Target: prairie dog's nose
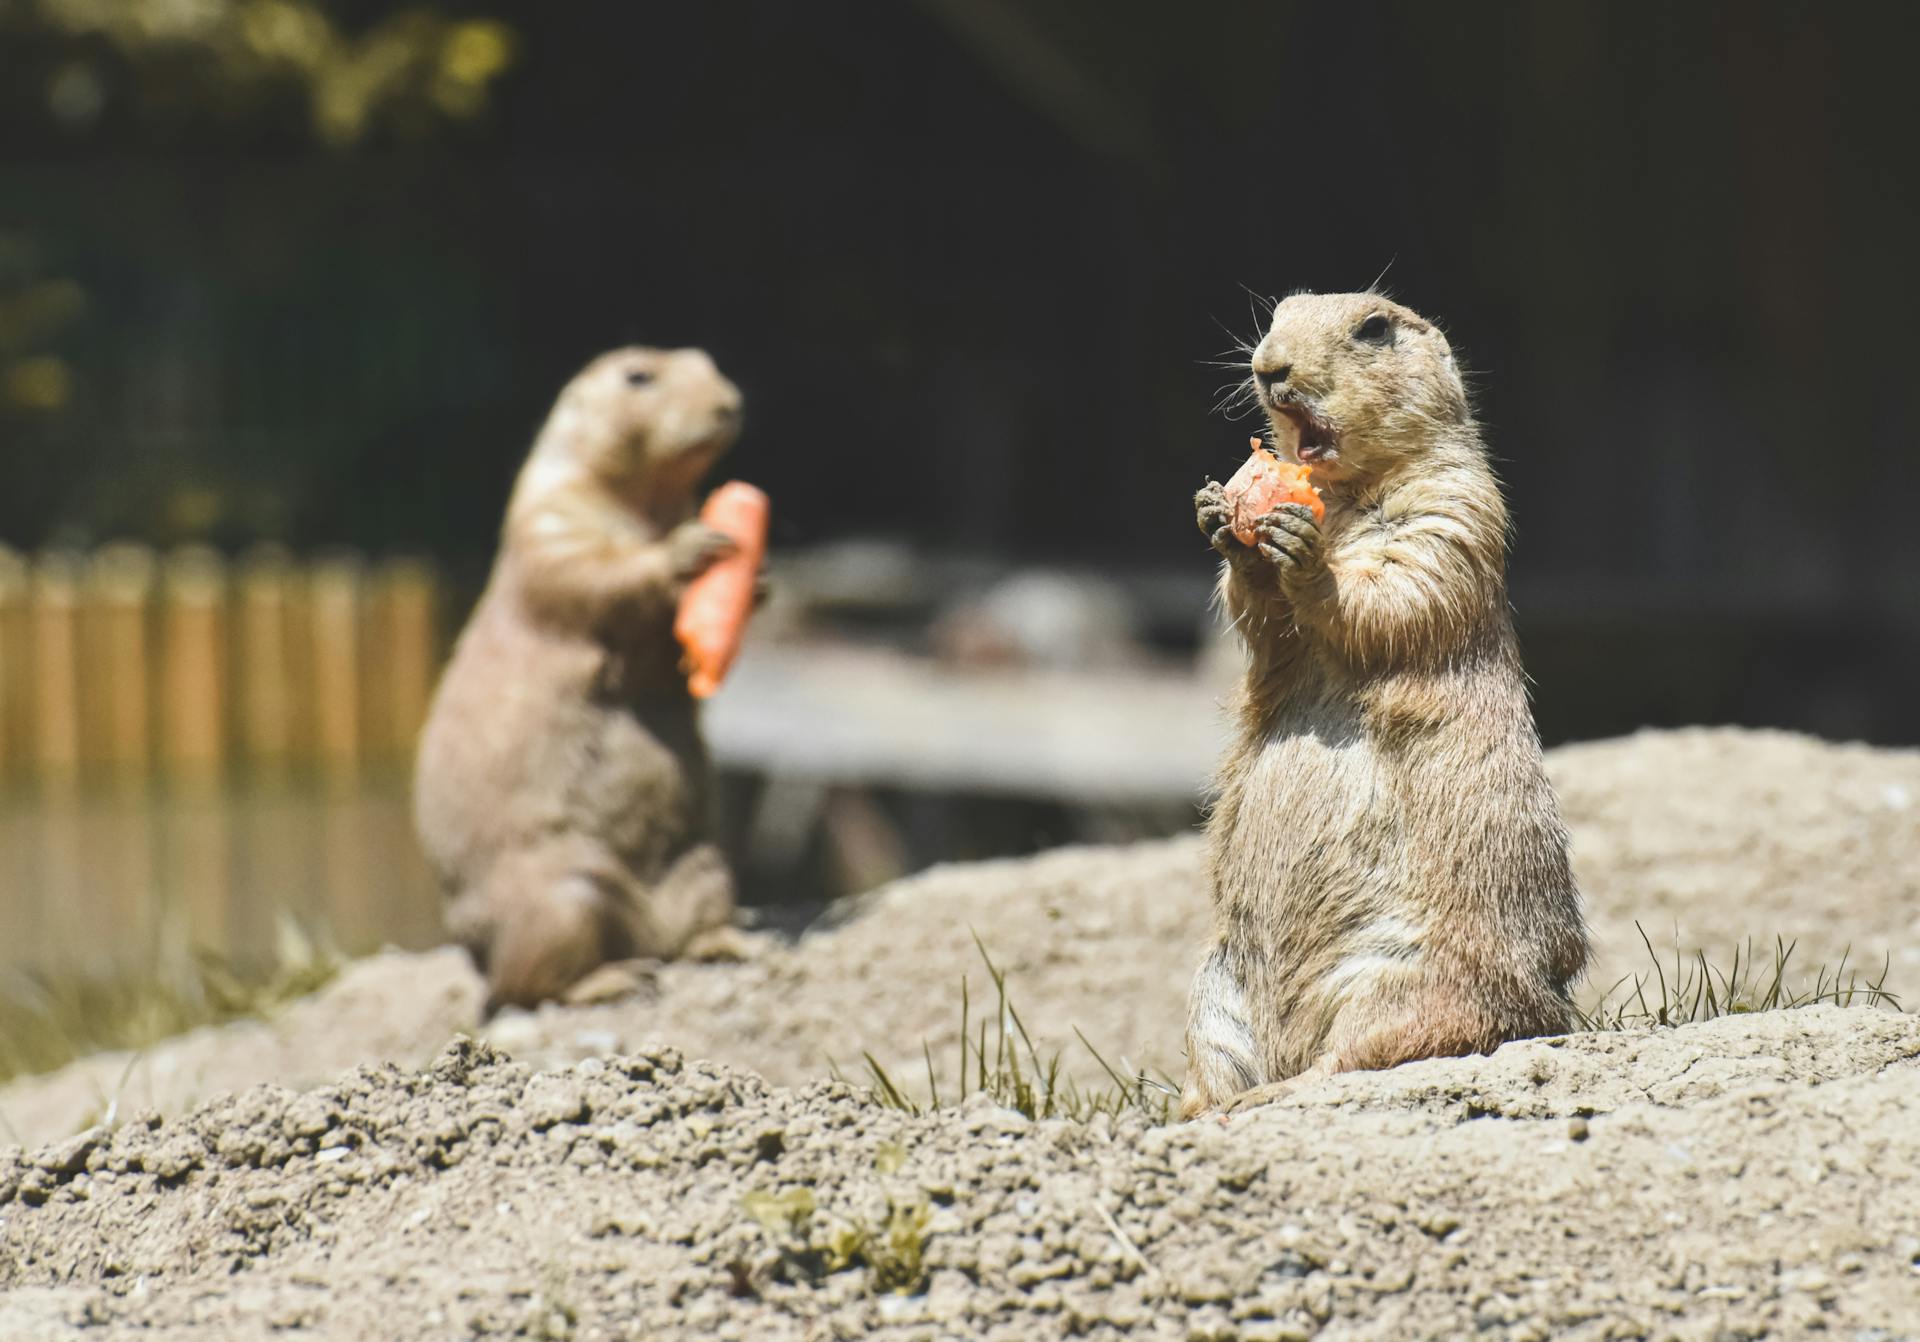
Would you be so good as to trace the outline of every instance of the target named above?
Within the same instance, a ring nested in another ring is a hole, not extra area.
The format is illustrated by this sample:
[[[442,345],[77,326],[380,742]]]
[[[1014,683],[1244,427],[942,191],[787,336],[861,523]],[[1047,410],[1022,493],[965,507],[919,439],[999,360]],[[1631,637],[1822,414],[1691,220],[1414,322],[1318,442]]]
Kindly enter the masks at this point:
[[[1290,363],[1282,363],[1263,369],[1256,366],[1254,373],[1256,380],[1262,389],[1269,391],[1276,387],[1283,386],[1289,380],[1292,369]]]

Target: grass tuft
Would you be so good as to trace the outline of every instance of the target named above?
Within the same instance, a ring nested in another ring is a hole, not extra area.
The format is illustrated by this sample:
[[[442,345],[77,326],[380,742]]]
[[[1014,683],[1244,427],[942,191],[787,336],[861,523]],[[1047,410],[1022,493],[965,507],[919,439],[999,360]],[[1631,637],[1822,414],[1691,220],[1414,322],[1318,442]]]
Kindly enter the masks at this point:
[[[886,1221],[877,1227],[862,1220],[823,1216],[810,1189],[796,1186],[783,1192],[755,1191],[742,1198],[742,1210],[766,1232],[779,1254],[771,1273],[788,1280],[818,1280],[861,1265],[868,1269],[870,1290],[907,1295],[923,1288],[926,1272],[924,1257],[931,1212],[924,1196],[906,1202],[888,1197]],[[770,1274],[747,1263],[730,1264],[737,1294],[759,1294],[758,1279]]]
[[[0,1082],[57,1068],[77,1058],[103,1050],[141,1049],[196,1027],[262,1016],[325,985],[340,971],[341,958],[329,943],[308,936],[291,917],[281,919],[274,961],[265,969],[247,972],[205,950],[182,948],[157,954],[152,964],[140,971],[97,977],[21,972],[0,975]]]
[[[1655,950],[1643,927],[1635,923],[1651,964],[1647,972],[1625,976],[1604,993],[1591,1009],[1577,1013],[1581,1029],[1600,1031],[1678,1025],[1751,1012],[1790,1009],[1822,1004],[1902,1009],[1900,998],[1886,987],[1891,957],[1871,979],[1848,963],[1850,952],[1844,952],[1837,966],[1818,966],[1811,981],[1791,982],[1789,966],[1796,944],[1776,936],[1770,950],[1757,949],[1752,939],[1734,949],[1729,966],[1713,964],[1701,949],[1685,955],[1675,946],[1670,965]]]
[[[975,1021],[969,981],[963,976],[961,986],[960,1054],[955,1085],[944,1093],[931,1047],[922,1041],[927,1083],[924,1101],[909,1094],[870,1052],[862,1052],[871,1093],[881,1105],[915,1115],[945,1106],[949,1096],[956,1105],[972,1094],[982,1094],[1030,1119],[1062,1118],[1085,1122],[1102,1115],[1141,1114],[1156,1122],[1169,1122],[1178,1089],[1166,1078],[1157,1079],[1111,1064],[1076,1026],[1073,1032],[1109,1078],[1110,1086],[1083,1087],[1065,1073],[1059,1050],[1042,1056],[1011,1000],[1005,971],[996,965],[976,931],[974,939],[995,991],[992,1016]]]

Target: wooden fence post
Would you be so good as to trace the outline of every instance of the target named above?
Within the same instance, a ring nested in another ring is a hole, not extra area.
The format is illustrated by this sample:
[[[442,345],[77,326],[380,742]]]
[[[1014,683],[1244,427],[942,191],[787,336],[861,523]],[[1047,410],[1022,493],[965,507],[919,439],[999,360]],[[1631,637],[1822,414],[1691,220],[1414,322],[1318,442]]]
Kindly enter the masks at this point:
[[[270,777],[284,774],[305,744],[300,709],[306,697],[295,650],[306,646],[297,627],[303,609],[301,585],[290,555],[276,547],[263,547],[243,557],[237,581],[235,676],[240,754],[254,773]]]
[[[152,761],[152,673],[149,631],[156,566],[152,552],[138,545],[118,544],[105,547],[94,555],[88,567],[85,592],[87,653],[82,688],[86,725],[83,735],[89,756],[122,783],[147,777]]]
[[[384,763],[411,766],[418,734],[424,723],[439,668],[439,595],[435,571],[423,561],[400,559],[383,564],[376,587],[376,616],[370,646],[375,653],[380,705],[377,751]]]
[[[30,658],[28,601],[31,578],[25,561],[13,550],[0,545],[0,787],[26,774],[30,734]]]
[[[363,564],[356,555],[339,555],[314,562],[310,578],[311,596],[314,740],[316,762],[324,775],[336,781],[348,781],[358,773],[363,755],[364,696],[362,671],[363,651],[362,609],[364,577]]]
[[[162,757],[169,771],[185,784],[209,784],[219,779],[226,754],[227,576],[222,558],[209,548],[189,547],[168,555],[162,589],[162,662],[161,731]]]
[[[34,667],[34,733],[39,774],[43,785],[58,789],[69,788],[77,781],[81,756],[78,574],[81,562],[69,552],[44,552],[34,564],[32,591],[32,652]]]
[[[37,962],[111,973],[200,945],[243,960],[268,952],[279,911],[297,911],[358,949],[432,940],[440,909],[390,765],[409,765],[442,662],[440,577],[427,561],[399,558],[373,566],[344,552],[311,561],[265,546],[231,564],[204,546],[161,553],[121,542],[86,555],[61,550],[26,558],[0,546],[0,785],[28,784],[34,793],[0,809],[0,851],[16,869],[0,876],[0,970]],[[306,787],[272,786],[312,769],[331,785],[317,797]]]

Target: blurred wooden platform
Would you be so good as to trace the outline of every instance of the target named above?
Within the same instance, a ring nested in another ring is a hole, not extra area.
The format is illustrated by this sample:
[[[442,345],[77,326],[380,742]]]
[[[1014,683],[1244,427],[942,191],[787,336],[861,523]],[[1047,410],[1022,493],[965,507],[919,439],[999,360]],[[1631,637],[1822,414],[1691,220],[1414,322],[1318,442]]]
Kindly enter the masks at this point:
[[[956,668],[895,652],[854,645],[771,645],[750,647],[706,712],[704,725],[711,750],[721,767],[818,782],[1096,802],[1152,802],[1198,798],[1226,733],[1217,691],[1192,674],[1145,668],[1076,671]]]

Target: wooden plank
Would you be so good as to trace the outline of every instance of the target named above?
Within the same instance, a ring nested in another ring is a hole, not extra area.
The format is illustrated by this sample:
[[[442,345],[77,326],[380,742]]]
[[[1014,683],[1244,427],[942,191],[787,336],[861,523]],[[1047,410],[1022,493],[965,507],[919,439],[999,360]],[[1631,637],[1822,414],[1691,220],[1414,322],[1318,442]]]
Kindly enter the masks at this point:
[[[276,547],[263,547],[242,557],[236,584],[235,690],[239,755],[254,775],[265,777],[281,776],[291,766],[302,743],[299,678],[295,669],[301,590],[300,576],[289,554]]]
[[[166,556],[161,587],[162,661],[160,708],[160,754],[164,767],[177,780],[192,784],[208,783],[221,775],[227,753],[226,696],[228,650],[227,575],[223,559],[209,548],[189,547]]]
[[[1228,735],[1216,688],[1192,673],[1164,671],[956,670],[904,654],[842,646],[751,646],[706,711],[704,726],[713,757],[723,767],[826,782],[1104,802],[1198,799]]]
[[[31,665],[29,629],[30,570],[23,556],[4,546],[0,546],[0,785],[25,777],[28,767],[31,725],[30,720]]]
[[[86,574],[87,640],[86,674],[82,684],[88,729],[85,733],[89,757],[109,777],[124,782],[146,778],[152,763],[151,641],[149,633],[157,566],[153,552],[142,546],[117,543],[103,548],[92,557]]]
[[[355,555],[340,554],[316,561],[310,573],[311,631],[310,659],[313,670],[313,742],[315,762],[324,776],[337,781],[352,779],[359,772],[364,754],[363,608],[364,563]]]
[[[65,552],[46,552],[34,564],[32,590],[33,725],[38,778],[44,787],[67,788],[77,781],[82,753],[79,687],[79,581],[82,563],[76,554]]]
[[[377,733],[373,751],[386,763],[407,764],[412,760],[419,732],[424,724],[441,661],[438,577],[432,566],[418,560],[398,559],[382,564],[375,581],[375,616],[370,645],[375,654],[370,690],[378,684],[377,712],[370,713]]]

